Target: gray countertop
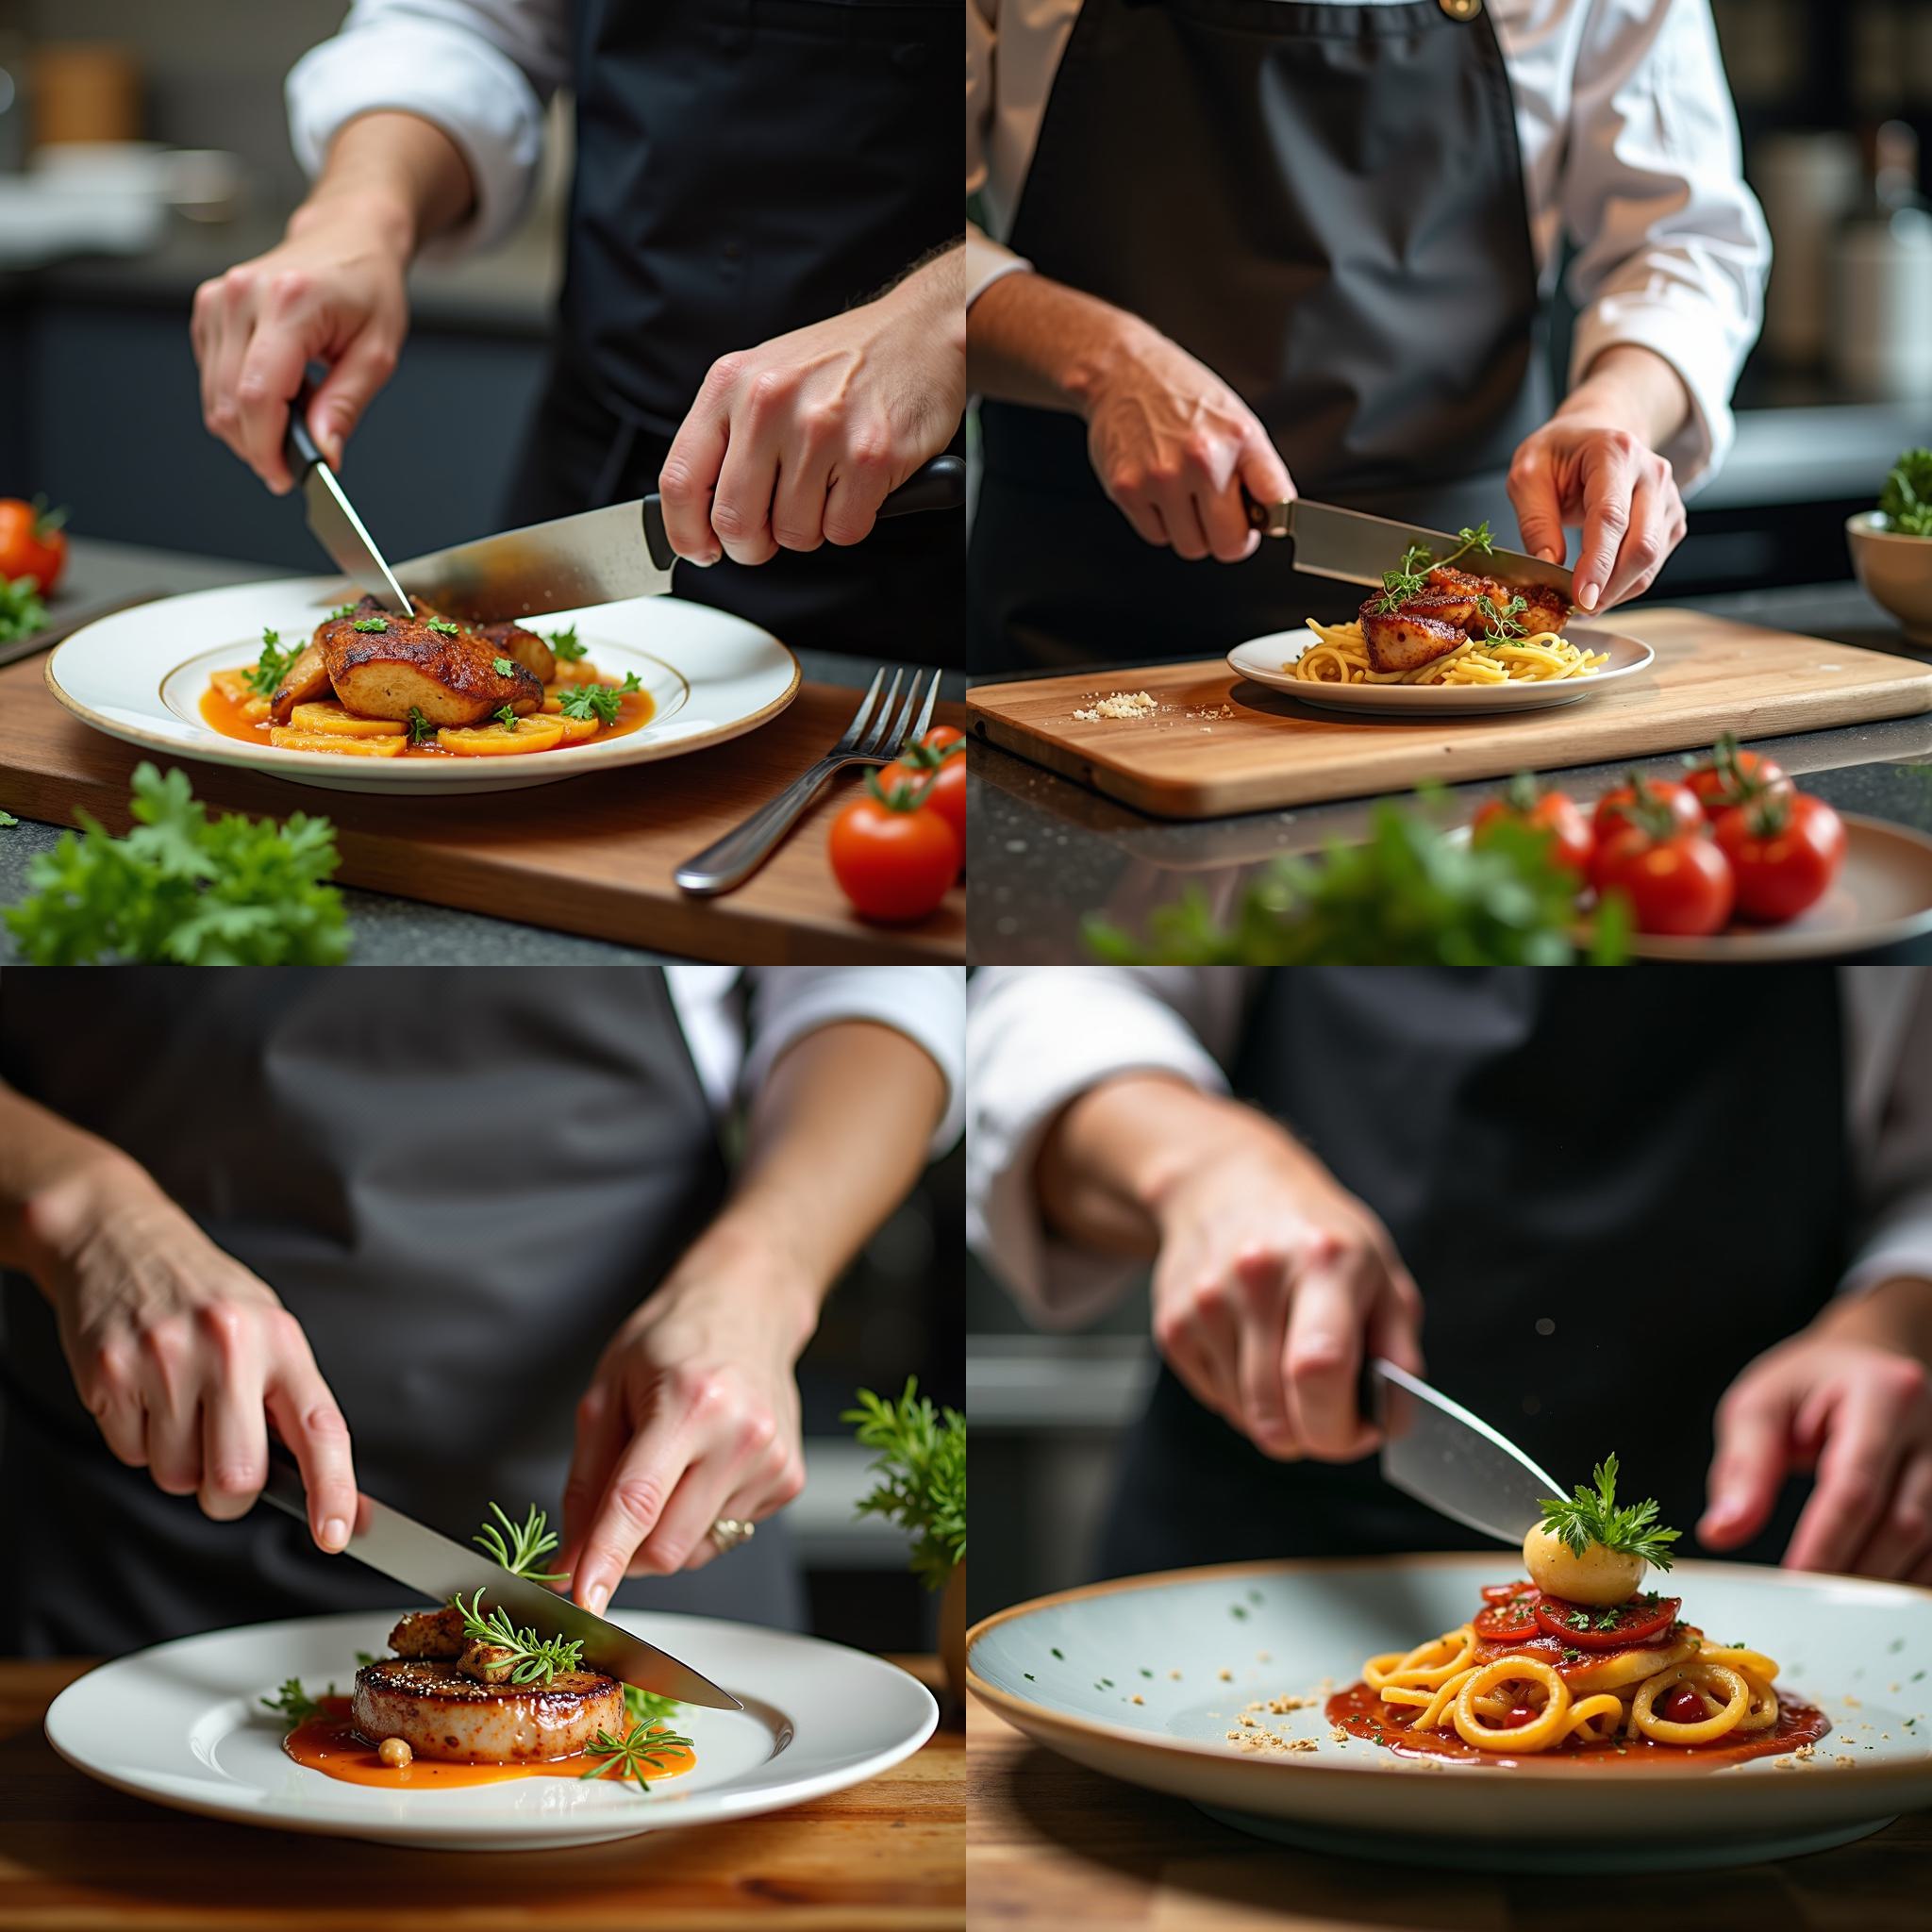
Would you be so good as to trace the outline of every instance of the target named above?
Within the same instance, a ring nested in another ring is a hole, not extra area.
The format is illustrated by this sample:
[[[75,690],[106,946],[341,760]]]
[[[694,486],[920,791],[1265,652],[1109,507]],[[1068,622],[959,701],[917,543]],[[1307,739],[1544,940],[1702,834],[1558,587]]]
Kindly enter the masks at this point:
[[[1147,817],[974,739],[969,808],[969,956],[974,962],[1068,963],[1086,958],[1079,929],[1084,915],[1096,911],[1132,930],[1142,930],[1148,912],[1195,885],[1218,904],[1230,903],[1249,876],[1274,858],[1363,837],[1372,801],[1357,800],[1188,824]],[[1831,805],[1932,833],[1932,715],[1764,740],[1750,738],[1748,705],[1742,705],[1739,731]],[[1854,583],[1680,601],[1693,608],[1929,660]],[[1581,800],[1592,800],[1623,776],[1629,759],[1544,774]],[[1449,788],[1456,814],[1464,819],[1497,784],[1492,780]],[[1679,768],[1676,757],[1638,761],[1658,775]],[[1932,944],[1909,956],[1932,960]],[[1129,664],[1097,674],[1107,682]]]
[[[351,963],[358,965],[581,965],[657,962],[668,956],[351,888],[341,889],[354,939]],[[57,621],[79,615],[98,603],[188,591],[276,575],[258,564],[76,539],[60,597],[53,608]],[[13,828],[0,828],[0,906],[12,905],[28,891],[27,872],[32,858],[52,848],[63,828],[25,819]],[[797,652],[806,678],[860,690],[872,677],[876,662],[824,652]],[[942,677],[941,695],[955,702],[963,695],[963,679],[956,673]],[[0,964],[18,959],[5,928],[0,925]],[[4,771],[0,771],[0,808],[7,806]]]

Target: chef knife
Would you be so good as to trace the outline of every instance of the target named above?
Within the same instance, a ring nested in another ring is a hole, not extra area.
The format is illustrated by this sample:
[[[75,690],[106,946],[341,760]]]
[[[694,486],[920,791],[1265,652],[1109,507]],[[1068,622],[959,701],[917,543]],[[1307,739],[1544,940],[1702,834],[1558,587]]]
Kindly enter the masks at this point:
[[[1446,558],[1459,547],[1460,539],[1448,534],[1298,498],[1288,502],[1250,506],[1250,521],[1268,537],[1293,537],[1295,570],[1366,586],[1380,586],[1385,572],[1397,568],[1407,548],[1421,544],[1436,558]],[[1573,574],[1563,566],[1498,547],[1484,553],[1472,553],[1459,559],[1460,566],[1507,583],[1550,588],[1570,597]]]
[[[1498,1431],[1419,1378],[1383,1358],[1373,1358],[1364,1373],[1364,1408],[1384,1433],[1379,1465],[1385,1481],[1441,1514],[1504,1542],[1520,1545],[1528,1530],[1542,1519],[1542,1500],[1566,1493],[1544,1472]]]
[[[308,526],[327,554],[343,573],[388,608],[401,615],[410,611],[408,599],[307,427],[307,413],[313,392],[306,382],[291,406],[282,451],[305,501]]]
[[[708,1708],[742,1709],[741,1703],[679,1660],[613,1623],[582,1608],[550,1589],[514,1574],[474,1549],[467,1549],[362,1493],[346,1553],[390,1578],[445,1606],[458,1591],[473,1602],[479,1586],[485,1592],[485,1609],[504,1608],[515,1625],[582,1641],[585,1665],[650,1691]],[[278,1453],[272,1453],[264,1500],[308,1524],[306,1494],[298,1470]]]
[[[654,495],[540,524],[415,558],[397,566],[396,578],[409,593],[453,617],[478,622],[525,617],[668,592],[676,558],[666,537],[660,497]],[[879,517],[961,507],[964,501],[964,463],[955,456],[934,458],[880,505]]]

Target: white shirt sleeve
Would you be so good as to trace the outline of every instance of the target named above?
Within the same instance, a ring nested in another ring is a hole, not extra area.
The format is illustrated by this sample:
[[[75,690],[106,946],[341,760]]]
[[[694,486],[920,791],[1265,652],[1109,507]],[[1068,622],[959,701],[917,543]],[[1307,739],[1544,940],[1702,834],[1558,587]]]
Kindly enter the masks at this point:
[[[476,198],[475,213],[460,231],[439,239],[430,252],[441,257],[500,241],[513,228],[526,208],[541,156],[544,108],[569,73],[568,0],[355,0],[341,31],[303,57],[290,73],[286,89],[292,141],[298,159],[311,176],[320,173],[333,139],[348,120],[375,109],[411,112],[433,123],[458,146],[470,168]]]
[[[964,1118],[963,1059],[966,995],[963,967],[783,967],[748,970],[751,995],[749,1047],[741,1078],[743,1093],[756,1091],[781,1053],[809,1031],[839,1021],[867,1020],[901,1032],[930,1055],[946,1082],[944,1113],[929,1146],[933,1158],[947,1153],[958,1138]],[[854,1105],[862,1105],[863,1095],[854,1095]]]
[[[969,198],[985,188],[987,177],[987,139],[993,108],[997,34],[998,0],[969,0],[966,8],[966,193]],[[966,301],[968,308],[987,287],[1007,274],[1030,267],[1030,263],[986,234],[977,225],[968,222],[966,250]]]
[[[1841,1292],[1855,1293],[1897,1275],[1932,1279],[1932,997],[1922,974],[1897,968],[1845,969],[1853,998],[1860,1063],[1854,1071],[1856,1095],[1854,1144],[1860,1215],[1855,1257],[1841,1285]],[[1861,1131],[1857,1119],[1861,1111],[1871,1116]]]
[[[1572,354],[1573,385],[1606,347],[1627,343],[1651,349],[1675,368],[1690,398],[1690,417],[1664,451],[1687,497],[1722,461],[1735,432],[1728,402],[1741,363],[1759,330],[1771,244],[1758,205],[1742,179],[1737,125],[1707,0],[1593,0],[1579,48],[1561,192],[1563,225],[1578,246],[1568,283],[1578,311]]]
[[[969,1242],[1032,1320],[1048,1328],[1079,1325],[1103,1312],[1139,1273],[1137,1263],[1091,1252],[1053,1237],[1040,1211],[1034,1172],[1042,1138],[1064,1106],[1102,1080],[1127,1071],[1166,1071],[1210,1093],[1228,1091],[1222,1066],[1237,1037],[1248,975],[1237,969],[982,968],[969,987],[967,1030],[968,1088],[967,1181]]]

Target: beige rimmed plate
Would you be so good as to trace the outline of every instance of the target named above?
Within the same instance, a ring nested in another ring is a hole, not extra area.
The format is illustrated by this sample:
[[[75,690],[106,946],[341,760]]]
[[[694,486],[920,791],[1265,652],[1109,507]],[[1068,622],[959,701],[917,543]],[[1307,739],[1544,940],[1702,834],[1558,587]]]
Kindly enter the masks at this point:
[[[1236,1827],[1308,1848],[1404,1863],[1539,1872],[1690,1869],[1788,1857],[1852,1840],[1932,1800],[1932,1590],[1697,1560],[1676,1564],[1668,1581],[1691,1624],[1767,1652],[1782,1665],[1779,1681],[1825,1708],[1834,1729],[1806,1764],[1762,1758],[1720,1768],[1631,1764],[1415,1762],[1365,1740],[1336,1741],[1320,1704],[1262,1719],[1276,1734],[1315,1746],[1300,1753],[1242,1751],[1225,1739],[1250,1703],[1340,1689],[1357,1680],[1365,1656],[1411,1645],[1468,1620],[1483,1586],[1521,1574],[1515,1553],[1224,1565],[1103,1583],[1023,1604],[982,1622],[968,1636],[969,1683],[994,1709],[1035,1740],[1101,1773],[1191,1801]]]
[[[653,700],[653,720],[640,730],[600,741],[523,756],[488,758],[360,758],[245,743],[210,729],[198,711],[211,672],[255,661],[264,626],[289,640],[308,638],[323,616],[351,593],[339,578],[275,579],[172,597],[110,614],[75,632],[51,653],[44,675],[55,698],[88,724],[149,752],[242,767],[300,785],[363,792],[451,795],[522,789],[665,758],[715,745],[768,723],[789,706],[801,679],[796,659],[775,638],[734,615],[668,596],[643,598],[541,618],[533,625],[543,635],[574,625],[592,664],[616,681],[634,671]]]
[[[1656,658],[1653,649],[1636,639],[1591,625],[1573,623],[1564,635],[1578,644],[1607,655],[1610,662],[1591,676],[1543,681],[1522,680],[1494,685],[1337,684],[1301,681],[1284,668],[1318,641],[1307,625],[1246,641],[1228,653],[1226,661],[1239,675],[1320,708],[1339,711],[1442,715],[1492,714],[1546,708],[1578,702],[1648,668]]]

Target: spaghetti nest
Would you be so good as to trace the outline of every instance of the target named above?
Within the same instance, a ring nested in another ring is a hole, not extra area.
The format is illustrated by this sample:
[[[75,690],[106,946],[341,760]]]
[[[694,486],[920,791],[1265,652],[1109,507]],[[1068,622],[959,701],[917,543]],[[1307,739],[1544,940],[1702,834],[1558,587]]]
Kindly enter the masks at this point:
[[[1310,619],[1307,623],[1316,641],[1282,668],[1287,675],[1304,681],[1338,684],[1444,684],[1479,685],[1553,680],[1596,675],[1609,660],[1606,653],[1589,651],[1554,631],[1545,630],[1512,639],[1473,639],[1410,671],[1381,672],[1373,668],[1360,622],[1326,625]]]
[[[1453,1732],[1474,1749],[1521,1755],[1545,1752],[1570,1742],[1602,1744],[1621,1737],[1645,1737],[1661,1745],[1702,1746],[1767,1730],[1778,1722],[1777,1664],[1763,1654],[1740,1647],[1705,1645],[1698,1634],[1679,1624],[1667,1644],[1612,1652],[1589,1659],[1589,1668],[1566,1676],[1542,1657],[1523,1652],[1478,1660],[1479,1641],[1473,1624],[1467,1624],[1403,1653],[1388,1652],[1366,1659],[1363,1681],[1377,1696],[1391,1732]],[[1672,1695],[1680,1685],[1690,1687],[1691,1711]],[[1660,1707],[1668,1699],[1680,1715],[1667,1719]]]

